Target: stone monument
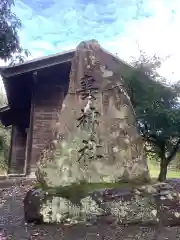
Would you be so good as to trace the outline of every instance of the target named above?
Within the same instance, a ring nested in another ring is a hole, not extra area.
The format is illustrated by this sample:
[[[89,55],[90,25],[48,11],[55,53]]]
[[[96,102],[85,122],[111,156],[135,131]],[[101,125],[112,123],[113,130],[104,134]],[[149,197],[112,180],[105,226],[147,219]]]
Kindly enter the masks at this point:
[[[65,224],[86,223],[92,223],[97,222],[109,224],[152,224],[161,226],[164,225],[180,224],[180,213],[179,209],[180,198],[180,194],[172,187],[166,183],[157,184],[145,183],[149,178],[149,173],[148,169],[142,141],[136,126],[135,115],[133,108],[122,81],[118,73],[119,69],[120,61],[116,58],[101,48],[96,40],[81,43],[76,50],[71,69],[69,89],[64,101],[62,110],[55,131],[57,136],[42,152],[38,164],[37,176],[38,184],[26,194],[24,201],[24,214],[26,222],[67,223]]]
[[[136,127],[135,114],[131,102],[125,89],[121,78],[118,73],[119,73],[120,60],[104,50],[95,39],[78,44],[72,63],[70,77],[69,89],[63,103],[63,108],[60,114],[60,120],[58,128],[58,141],[56,144],[56,150],[51,161],[44,162],[38,165],[38,170],[37,174],[39,181],[42,181],[49,186],[70,185],[71,183],[86,182],[92,183],[103,182],[114,182],[125,181],[127,182],[136,180],[144,182],[149,179],[149,173],[145,154],[141,137]]]

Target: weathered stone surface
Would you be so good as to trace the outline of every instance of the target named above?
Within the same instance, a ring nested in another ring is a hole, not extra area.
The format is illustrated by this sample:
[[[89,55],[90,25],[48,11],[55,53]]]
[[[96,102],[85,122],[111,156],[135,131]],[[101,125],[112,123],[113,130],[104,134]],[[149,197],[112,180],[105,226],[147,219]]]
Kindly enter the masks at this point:
[[[42,220],[42,216],[40,212],[41,206],[41,204],[45,197],[45,192],[40,189],[34,190],[36,189],[31,189],[33,190],[29,190],[25,197],[23,202],[24,204],[24,217],[26,222],[30,222],[41,223],[43,219]]]
[[[168,184],[160,184],[156,185],[148,185],[140,188],[116,189],[111,189],[97,190],[87,194],[87,195],[80,200],[79,204],[75,204],[69,199],[58,195],[46,194],[41,190],[36,190],[30,191],[29,197],[29,201],[25,201],[25,206],[26,214],[25,212],[26,221],[32,221],[37,222],[38,218],[42,221],[48,223],[64,223],[73,224],[83,222],[93,224],[93,223],[102,222],[110,224],[138,224],[147,225],[151,224],[155,225],[159,224],[163,226],[176,225],[180,225],[180,194],[174,190],[169,188]],[[42,198],[41,201],[37,201],[37,196],[47,196]],[[163,189],[167,189],[166,193]],[[34,215],[32,216],[32,211]]]
[[[48,155],[46,151],[38,163],[48,161],[43,166],[39,163],[37,174],[38,180],[45,183],[49,186],[69,185],[74,182],[84,181],[91,182],[111,182],[135,180],[144,181],[149,179],[149,174],[142,141],[136,127],[134,111],[122,81],[118,73],[119,67],[119,60],[114,57],[102,49],[97,41],[87,41],[80,44],[77,48],[72,64],[70,78],[69,89],[67,94],[63,103],[63,107],[60,113],[60,122],[58,126],[59,136],[59,143],[57,143],[55,152],[52,159],[46,159]],[[83,127],[77,128],[78,123],[77,120],[82,114],[82,109],[86,112],[91,101],[95,105],[96,111],[100,113],[98,117],[99,124],[95,131],[97,143],[102,147],[93,148],[94,154],[103,156],[100,158],[92,157],[91,160],[86,156],[81,159],[78,151],[84,147],[82,140],[87,140],[89,145],[89,131],[87,131],[87,126]],[[91,85],[91,89],[97,90],[93,94],[96,100],[88,98],[84,100],[82,98],[82,83],[85,75],[91,76],[95,80]],[[53,150],[49,148],[50,153]]]

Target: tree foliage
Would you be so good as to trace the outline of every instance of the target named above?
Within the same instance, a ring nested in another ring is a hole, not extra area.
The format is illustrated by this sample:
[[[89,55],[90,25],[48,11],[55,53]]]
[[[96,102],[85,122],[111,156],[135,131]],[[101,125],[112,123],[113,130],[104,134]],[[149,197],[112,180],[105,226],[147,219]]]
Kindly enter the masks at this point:
[[[5,127],[0,123],[0,173],[2,169],[3,170],[7,170],[8,162],[9,153],[10,141],[11,129],[8,129]],[[5,93],[2,91],[0,91],[0,107],[8,106],[7,105],[7,99]]]
[[[4,61],[9,63],[10,65],[14,64],[18,62],[24,62],[25,57],[29,55],[28,51],[22,48],[18,35],[18,30],[22,27],[21,22],[17,17],[12,11],[12,6],[15,2],[12,0],[0,0],[0,59]],[[10,130],[5,128],[0,122],[0,168],[6,168],[7,166],[8,155],[9,151],[10,137]],[[7,105],[7,100],[5,94],[1,90],[0,95],[0,107]]]
[[[160,164],[161,168],[160,171],[159,180],[161,181],[165,180],[167,171],[167,166],[175,156],[180,146],[180,115],[179,88],[179,84],[167,84],[165,80],[158,75],[156,70],[161,64],[161,59],[155,56],[149,59],[143,52],[139,60],[133,62],[134,70],[129,74],[125,74],[124,81],[128,92],[136,112],[137,120],[141,135],[142,135],[146,142],[147,150],[156,153],[160,159]]]
[[[30,53],[29,52],[21,47],[20,42],[18,35],[18,30],[22,27],[21,22],[17,17],[12,11],[11,8],[15,1],[11,0],[1,0],[0,3],[0,59],[5,61],[10,60],[10,64],[16,63],[17,61],[19,62],[23,62],[24,60],[23,53],[25,57],[26,56]]]

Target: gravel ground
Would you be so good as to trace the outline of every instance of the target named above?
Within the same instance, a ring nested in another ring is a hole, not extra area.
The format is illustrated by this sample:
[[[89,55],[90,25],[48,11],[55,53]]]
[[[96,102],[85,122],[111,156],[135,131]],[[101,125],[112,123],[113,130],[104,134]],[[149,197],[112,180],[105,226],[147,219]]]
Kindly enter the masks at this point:
[[[24,197],[25,193],[29,187],[28,183],[21,184],[16,181],[10,180],[12,181],[0,181],[0,224],[0,228],[7,232],[8,237],[9,240],[13,239],[18,240],[43,240],[101,240],[134,240],[138,239],[153,240],[171,240],[180,239],[180,227],[161,228],[149,226],[150,227],[132,226],[123,227],[121,226],[110,226],[102,224],[100,225],[87,226],[83,225],[70,226],[54,225],[40,225],[42,226],[27,225],[24,223],[23,216],[23,206],[22,201]],[[170,181],[171,184],[180,191],[180,180],[175,179]],[[2,240],[1,236],[0,240]]]

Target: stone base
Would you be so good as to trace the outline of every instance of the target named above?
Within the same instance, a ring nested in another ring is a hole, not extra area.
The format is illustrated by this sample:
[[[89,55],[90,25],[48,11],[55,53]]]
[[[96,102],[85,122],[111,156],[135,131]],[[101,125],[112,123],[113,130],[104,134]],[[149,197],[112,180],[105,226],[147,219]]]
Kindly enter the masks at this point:
[[[121,188],[115,189],[99,190],[91,192],[81,199],[79,204],[75,204],[68,199],[57,195],[53,195],[40,189],[33,189],[28,192],[24,200],[25,222],[63,223],[69,223],[73,224],[83,222],[92,224],[96,222],[102,222],[110,224],[138,224],[147,225],[151,224],[155,225],[160,224],[163,226],[176,225],[180,225],[180,194],[175,191],[168,183],[159,183],[158,184],[142,186],[134,188],[122,189]]]

